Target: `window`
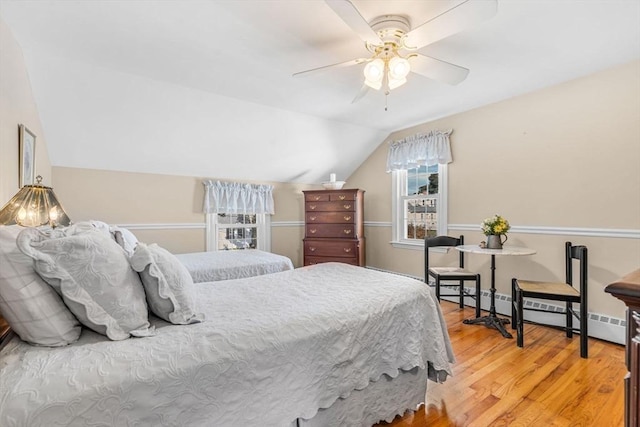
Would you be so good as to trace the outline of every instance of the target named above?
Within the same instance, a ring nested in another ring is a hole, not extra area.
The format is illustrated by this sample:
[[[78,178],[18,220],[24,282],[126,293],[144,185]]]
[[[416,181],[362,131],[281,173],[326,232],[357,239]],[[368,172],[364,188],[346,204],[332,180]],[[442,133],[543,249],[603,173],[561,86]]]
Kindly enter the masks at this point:
[[[396,247],[413,248],[423,248],[425,236],[447,235],[447,214],[446,210],[447,202],[447,165],[422,166],[406,170],[392,171],[393,190],[392,194],[393,200],[392,230],[393,234],[392,244]]]
[[[205,187],[203,211],[206,215],[206,251],[246,249],[250,248],[270,251],[270,215],[274,213],[273,193],[273,186],[269,185],[214,181],[206,178],[203,182]]]
[[[208,250],[229,250],[258,249],[268,251],[270,250],[270,216],[266,214],[221,214],[207,214],[207,227],[210,232],[207,232],[208,239],[207,246]]]

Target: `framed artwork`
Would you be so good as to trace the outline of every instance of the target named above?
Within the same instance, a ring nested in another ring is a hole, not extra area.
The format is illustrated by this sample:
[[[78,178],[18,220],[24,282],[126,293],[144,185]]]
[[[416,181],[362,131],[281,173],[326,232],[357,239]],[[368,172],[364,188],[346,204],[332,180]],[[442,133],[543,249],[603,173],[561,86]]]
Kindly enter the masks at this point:
[[[35,178],[35,150],[36,136],[27,127],[20,123],[19,128],[19,187],[21,188],[25,185],[30,185],[34,184]]]

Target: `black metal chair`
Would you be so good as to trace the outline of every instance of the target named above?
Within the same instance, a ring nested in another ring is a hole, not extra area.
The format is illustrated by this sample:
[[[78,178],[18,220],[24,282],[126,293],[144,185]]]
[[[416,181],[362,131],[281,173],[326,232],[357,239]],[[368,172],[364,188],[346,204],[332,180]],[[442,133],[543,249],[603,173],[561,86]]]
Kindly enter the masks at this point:
[[[565,283],[531,281],[512,278],[512,326],[517,332],[517,347],[524,347],[524,310],[561,314],[565,316],[565,326],[560,326],[526,320],[530,323],[557,328],[565,331],[568,338],[572,338],[574,332],[580,333],[580,354],[582,358],[588,358],[588,331],[587,276],[587,248],[583,246],[575,246],[570,242],[565,242],[566,279]],[[542,308],[524,307],[524,298],[533,298],[566,302],[565,313]],[[577,289],[574,285],[573,272],[573,266],[574,260],[578,260],[579,265],[580,277]],[[580,321],[580,328],[573,328],[573,316]],[[573,303],[580,303],[579,314],[574,310]]]
[[[480,317],[481,313],[480,301],[481,289],[481,275],[464,269],[464,252],[459,253],[459,267],[431,267],[429,259],[429,248],[444,247],[448,250],[456,246],[464,245],[464,238],[462,235],[458,238],[443,236],[439,236],[425,239],[424,261],[425,263],[425,283],[429,284],[429,278],[433,277],[435,281],[435,287],[437,299],[440,300],[440,296],[454,296],[459,297],[459,307],[463,309],[465,298],[471,298],[475,300],[476,317]],[[456,281],[459,283],[447,283],[448,286],[459,286],[458,293],[454,293],[445,294],[441,293],[441,280],[452,281]],[[468,293],[464,287],[464,281],[475,281],[475,294]]]

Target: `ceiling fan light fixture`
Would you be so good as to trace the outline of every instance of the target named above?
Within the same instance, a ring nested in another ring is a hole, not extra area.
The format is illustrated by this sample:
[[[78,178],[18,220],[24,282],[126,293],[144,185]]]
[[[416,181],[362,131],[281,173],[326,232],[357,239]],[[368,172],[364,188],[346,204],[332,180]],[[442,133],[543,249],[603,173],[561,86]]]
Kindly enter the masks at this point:
[[[411,69],[409,62],[407,59],[398,56],[394,56],[389,62],[389,76],[390,80],[405,80],[406,82],[406,77],[409,73]]]
[[[383,60],[379,58],[377,58],[366,65],[363,71],[365,78],[365,84],[370,87],[377,90],[381,88],[384,75],[385,71],[385,64]]]

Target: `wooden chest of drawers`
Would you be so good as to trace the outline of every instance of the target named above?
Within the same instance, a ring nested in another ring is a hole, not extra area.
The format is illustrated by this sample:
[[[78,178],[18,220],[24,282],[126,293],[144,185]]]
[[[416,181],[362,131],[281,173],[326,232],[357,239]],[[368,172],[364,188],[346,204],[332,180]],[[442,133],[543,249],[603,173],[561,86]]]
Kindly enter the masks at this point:
[[[341,190],[330,190],[304,191],[305,205],[304,266],[326,262],[341,262],[361,266],[365,266],[365,249],[363,207],[364,190],[356,189],[345,189]]]
[[[629,372],[624,379],[625,383],[625,427],[640,427],[640,268],[630,273],[617,281],[610,284],[605,288],[605,292],[609,293],[621,300],[627,305],[627,315],[626,360],[626,365]]]

